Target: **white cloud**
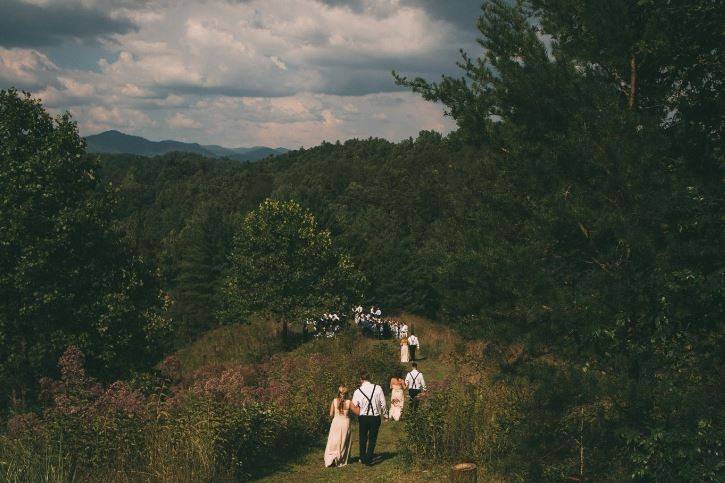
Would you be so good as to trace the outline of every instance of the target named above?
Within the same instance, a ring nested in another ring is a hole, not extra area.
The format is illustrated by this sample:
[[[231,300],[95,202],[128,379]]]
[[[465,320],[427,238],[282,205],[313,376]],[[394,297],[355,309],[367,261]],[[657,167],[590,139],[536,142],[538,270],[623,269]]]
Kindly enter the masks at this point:
[[[397,90],[389,73],[394,68],[413,75],[439,71],[439,66],[453,64],[460,41],[454,26],[431,16],[427,9],[396,0],[365,0],[360,8],[329,5],[316,0],[152,0],[147,2],[100,0],[77,0],[90,8],[108,8],[109,15],[132,19],[137,28],[102,39],[106,53],[95,70],[61,68],[39,49],[0,49],[0,82],[34,90],[50,108],[72,110],[84,135],[112,128],[156,139],[180,137],[179,130],[194,130],[195,141],[228,145],[310,146],[321,141],[373,136],[396,140],[411,136],[424,129],[450,130],[453,124],[442,116],[442,109],[413,94]]]
[[[44,84],[51,80],[58,70],[58,68],[46,55],[31,49],[7,49],[0,47],[0,80],[5,84],[12,85],[16,85],[28,88],[33,88]]]
[[[181,129],[199,129],[202,125],[196,121],[181,113],[176,113],[168,118],[166,119],[167,123],[173,127]]]

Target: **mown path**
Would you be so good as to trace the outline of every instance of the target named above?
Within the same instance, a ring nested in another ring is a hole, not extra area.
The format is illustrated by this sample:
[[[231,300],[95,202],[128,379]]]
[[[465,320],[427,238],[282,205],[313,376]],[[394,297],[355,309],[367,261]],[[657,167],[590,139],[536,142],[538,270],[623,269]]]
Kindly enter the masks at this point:
[[[404,422],[382,422],[376,449],[376,463],[370,468],[359,463],[358,452],[358,425],[353,419],[351,436],[352,440],[351,456],[348,466],[337,468],[324,468],[323,456],[326,438],[321,439],[317,445],[311,448],[304,454],[288,464],[286,468],[256,481],[263,482],[306,482],[373,481],[440,481],[445,479],[449,468],[425,469],[411,466],[405,459],[401,451],[401,446],[404,442],[405,432]],[[418,365],[425,375],[428,383],[443,379],[451,370],[448,364],[442,359],[433,357],[426,359],[424,354]],[[386,390],[386,400],[390,401]],[[387,385],[387,381],[378,381]]]

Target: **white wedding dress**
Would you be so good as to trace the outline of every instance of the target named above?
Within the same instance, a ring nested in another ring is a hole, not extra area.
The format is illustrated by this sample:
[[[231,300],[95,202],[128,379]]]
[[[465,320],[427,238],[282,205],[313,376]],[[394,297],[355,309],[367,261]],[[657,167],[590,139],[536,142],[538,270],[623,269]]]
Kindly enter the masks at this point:
[[[404,363],[408,363],[409,361],[409,347],[407,343],[403,343],[402,345],[401,343],[401,362]]]
[[[404,382],[401,380],[396,380],[396,382],[391,381],[391,404],[389,412],[389,416],[392,420],[397,421],[401,420],[405,400],[405,396],[403,386]]]

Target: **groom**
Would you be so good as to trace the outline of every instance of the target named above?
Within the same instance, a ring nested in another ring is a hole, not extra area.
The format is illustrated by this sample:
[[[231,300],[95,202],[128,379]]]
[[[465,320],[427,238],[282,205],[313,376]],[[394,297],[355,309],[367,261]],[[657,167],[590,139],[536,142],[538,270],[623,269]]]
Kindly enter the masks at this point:
[[[386,410],[386,402],[382,387],[369,381],[370,377],[368,371],[362,371],[360,375],[360,386],[353,394],[351,410],[359,417],[359,451],[361,463],[367,466],[371,466],[373,461],[375,447],[379,430],[381,423],[381,416]]]

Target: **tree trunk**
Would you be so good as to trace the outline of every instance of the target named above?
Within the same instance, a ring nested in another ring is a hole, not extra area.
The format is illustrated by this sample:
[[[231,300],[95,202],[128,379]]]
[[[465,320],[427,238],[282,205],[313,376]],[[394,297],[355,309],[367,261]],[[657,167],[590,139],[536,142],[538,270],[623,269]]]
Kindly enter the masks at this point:
[[[477,465],[470,463],[461,463],[453,466],[451,473],[451,481],[455,482],[476,483],[477,481]]]
[[[287,345],[289,338],[289,324],[287,320],[283,320],[282,325],[282,333],[281,333],[283,344]]]
[[[630,89],[628,103],[629,108],[632,109],[635,107],[636,103],[637,81],[637,66],[636,59],[633,53],[630,59]]]

